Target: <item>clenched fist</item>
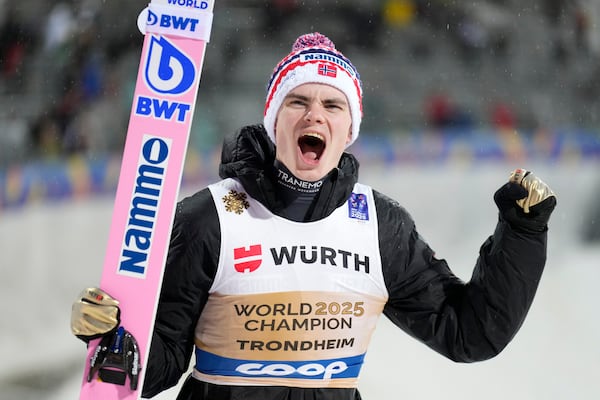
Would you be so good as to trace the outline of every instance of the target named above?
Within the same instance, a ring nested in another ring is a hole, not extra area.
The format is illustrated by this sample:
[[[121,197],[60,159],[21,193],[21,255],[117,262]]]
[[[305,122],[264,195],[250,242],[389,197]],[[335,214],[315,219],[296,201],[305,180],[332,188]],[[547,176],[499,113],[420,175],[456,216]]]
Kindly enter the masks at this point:
[[[548,185],[529,171],[522,169],[516,169],[510,174],[509,181],[495,192],[494,199],[500,211],[500,218],[508,222],[513,229],[525,232],[536,233],[547,231],[547,224],[552,213],[557,203],[555,194]]]

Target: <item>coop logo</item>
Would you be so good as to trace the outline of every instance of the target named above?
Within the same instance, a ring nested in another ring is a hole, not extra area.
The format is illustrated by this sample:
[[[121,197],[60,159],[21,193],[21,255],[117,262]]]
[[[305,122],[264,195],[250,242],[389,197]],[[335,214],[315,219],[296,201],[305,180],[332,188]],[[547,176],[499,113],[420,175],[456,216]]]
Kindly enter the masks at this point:
[[[253,272],[261,266],[262,262],[262,246],[259,244],[255,245],[252,245],[247,248],[246,247],[234,248],[234,267],[236,271],[242,273],[249,272]]]
[[[328,364],[316,362],[310,363],[293,363],[297,365],[293,365],[282,363],[247,363],[239,365],[235,370],[241,374],[255,376],[270,376],[296,378],[307,378],[328,380],[334,377],[334,375],[340,374],[348,369],[348,365],[342,361],[335,361]]]
[[[154,228],[157,218],[157,213],[161,198],[171,144],[171,140],[145,135],[143,139],[141,152],[138,161],[135,185],[129,207],[128,221],[122,244],[118,273],[124,275],[144,279],[147,271],[149,253],[153,237]]]

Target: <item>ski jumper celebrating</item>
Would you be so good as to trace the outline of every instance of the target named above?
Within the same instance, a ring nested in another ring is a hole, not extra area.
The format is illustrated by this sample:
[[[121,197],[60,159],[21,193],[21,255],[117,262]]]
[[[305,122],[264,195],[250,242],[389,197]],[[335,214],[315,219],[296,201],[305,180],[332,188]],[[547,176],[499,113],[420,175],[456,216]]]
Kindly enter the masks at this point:
[[[358,139],[362,114],[362,87],[358,71],[327,37],[314,32],[297,38],[290,53],[277,64],[269,81],[263,124],[244,127],[224,142],[219,172],[222,179],[178,203],[142,394],[147,398],[177,384],[194,357],[194,368],[179,393],[178,400],[221,399],[299,399],[340,400],[360,399],[357,383],[370,338],[382,313],[402,330],[444,356],[459,363],[487,360],[501,352],[519,330],[534,298],[546,261],[547,223],[557,201],[549,187],[528,170],[516,169],[493,196],[500,214],[495,230],[482,244],[470,282],[459,279],[420,236],[409,213],[398,202],[358,181],[359,162],[345,149]],[[73,332],[83,339],[118,327],[118,305],[109,303],[109,326],[82,328],[78,321],[90,316],[85,310],[96,305],[79,299],[73,312]]]

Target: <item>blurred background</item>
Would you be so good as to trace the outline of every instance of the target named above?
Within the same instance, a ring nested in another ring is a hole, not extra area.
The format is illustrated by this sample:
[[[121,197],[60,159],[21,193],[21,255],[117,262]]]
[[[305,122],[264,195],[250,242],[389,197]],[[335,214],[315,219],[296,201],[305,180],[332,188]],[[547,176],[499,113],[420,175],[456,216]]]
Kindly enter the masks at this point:
[[[216,179],[221,140],[244,125],[261,122],[267,81],[276,63],[289,52],[296,36],[316,30],[330,37],[360,71],[364,92],[364,116],[360,140],[349,149],[361,160],[361,180],[400,201],[414,217],[420,232],[461,278],[468,280],[480,245],[493,230],[497,215],[491,196],[516,166],[531,169],[553,187],[560,200],[550,225],[548,266],[530,314],[518,335],[501,355],[484,363],[458,365],[444,359],[381,319],[360,381],[364,398],[461,399],[600,399],[600,324],[598,316],[600,265],[600,0],[487,0],[463,2],[442,0],[320,1],[278,0],[216,0],[212,35],[206,53],[181,193],[184,197]],[[98,284],[143,38],[135,22],[148,1],[80,0],[62,1],[0,0],[0,315],[0,356],[0,399],[76,399],[83,372],[84,345],[69,334],[70,305],[82,288]],[[170,390],[157,398],[174,399],[176,393]]]

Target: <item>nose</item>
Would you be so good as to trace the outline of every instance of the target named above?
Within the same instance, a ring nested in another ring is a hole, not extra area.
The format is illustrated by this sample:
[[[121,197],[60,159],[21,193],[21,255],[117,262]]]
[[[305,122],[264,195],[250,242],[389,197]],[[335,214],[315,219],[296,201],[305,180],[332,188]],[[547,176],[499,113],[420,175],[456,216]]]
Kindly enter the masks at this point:
[[[305,119],[307,122],[318,123],[324,123],[323,107],[319,104],[316,102],[311,102],[307,108],[305,115]]]

